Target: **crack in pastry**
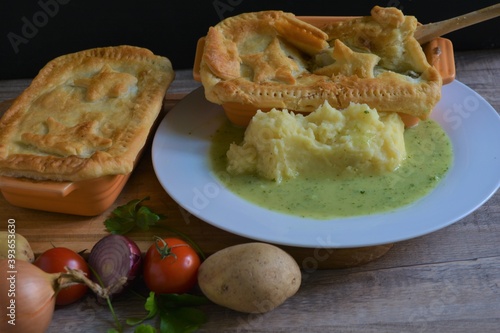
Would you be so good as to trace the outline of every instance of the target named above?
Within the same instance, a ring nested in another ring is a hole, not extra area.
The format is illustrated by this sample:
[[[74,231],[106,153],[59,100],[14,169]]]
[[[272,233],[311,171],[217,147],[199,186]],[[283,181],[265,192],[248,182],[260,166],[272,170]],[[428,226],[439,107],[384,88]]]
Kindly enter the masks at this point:
[[[161,109],[164,96],[175,75],[169,59],[155,55],[147,49],[130,46],[117,46],[92,49],[58,57],[45,65],[29,86],[14,102],[0,120],[0,175],[31,178],[39,180],[76,181],[114,175],[130,173],[147,138],[150,130]]]
[[[381,112],[392,112],[405,113],[425,120],[440,99],[442,82],[438,71],[429,64],[421,47],[413,36],[418,21],[412,16],[406,16],[396,8],[384,8],[376,6],[371,10],[371,15],[331,24],[320,29],[299,20],[292,14],[279,11],[268,11],[242,14],[229,18],[210,28],[206,37],[200,64],[200,76],[208,101],[230,108],[269,110],[275,108],[307,113],[315,110],[327,100],[334,108],[345,109],[350,103],[365,103]],[[291,31],[298,32],[294,36]]]

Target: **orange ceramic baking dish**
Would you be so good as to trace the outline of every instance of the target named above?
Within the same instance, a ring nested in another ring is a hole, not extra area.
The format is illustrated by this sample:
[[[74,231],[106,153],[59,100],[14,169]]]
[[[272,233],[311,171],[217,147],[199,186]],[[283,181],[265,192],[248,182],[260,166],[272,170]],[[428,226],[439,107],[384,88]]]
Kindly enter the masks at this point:
[[[123,160],[115,159],[114,164],[124,163],[126,168],[103,172],[93,177],[85,175],[74,180],[39,180],[29,179],[22,176],[0,176],[0,189],[5,199],[12,205],[27,208],[62,213],[87,216],[99,215],[108,209],[114,202],[125,185],[140,158],[145,145],[151,137],[160,113],[165,94],[175,75],[170,62],[167,58],[157,56],[148,50],[126,45],[117,47],[90,49],[55,59],[46,66],[34,80],[35,84],[55,85],[60,83],[49,83],[53,71],[55,76],[59,75],[64,69],[72,70],[74,66],[78,68],[78,75],[83,75],[85,65],[89,67],[88,72],[101,73],[109,64],[102,59],[108,59],[113,66],[129,66],[130,70],[143,81],[138,83],[146,93],[139,92],[133,106],[141,117],[138,121],[144,119],[144,123],[139,123],[135,131],[131,131],[126,128],[116,135],[116,141],[122,144],[129,143],[131,149],[115,153],[116,157],[131,152]],[[30,90],[26,90],[19,96],[20,100],[31,98]],[[15,112],[18,105],[16,100],[11,106]],[[101,65],[101,72],[94,71]],[[128,59],[127,62],[120,62],[121,59]]]
[[[423,49],[429,63],[435,67],[440,73],[442,78],[443,84],[447,84],[451,82],[455,79],[455,66],[453,46],[450,40],[439,37],[424,45]],[[240,126],[246,126],[257,110],[254,106],[235,103],[225,103],[222,106],[227,117],[233,124]],[[356,18],[355,16],[298,16],[298,18],[315,26],[320,27],[333,22]],[[194,79],[201,82],[200,73],[200,64],[204,46],[204,36],[198,40],[193,69],[193,75]]]
[[[5,199],[12,205],[21,207],[68,214],[87,216],[92,216],[99,215],[112,205],[128,180],[130,174],[125,175],[114,175],[74,182],[38,181],[28,179],[0,176],[0,189]]]
[[[49,180],[41,181],[25,178],[20,178],[0,176],[0,191],[4,197],[11,205],[20,207],[45,211],[84,216],[95,216],[100,214],[107,210],[116,200],[132,173],[124,174],[111,175],[78,181],[53,181]],[[134,163],[134,168],[140,159],[143,149],[141,149]],[[151,138],[152,131],[148,134]],[[152,129],[156,128],[154,124]]]

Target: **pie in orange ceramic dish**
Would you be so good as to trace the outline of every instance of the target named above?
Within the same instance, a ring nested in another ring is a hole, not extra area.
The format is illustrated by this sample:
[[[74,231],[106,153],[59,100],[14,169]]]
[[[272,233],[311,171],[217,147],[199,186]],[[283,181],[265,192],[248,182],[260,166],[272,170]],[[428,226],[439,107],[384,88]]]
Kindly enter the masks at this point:
[[[0,176],[21,177],[39,180],[68,181],[77,181],[105,176],[130,173],[152,126],[161,109],[164,95],[175,75],[169,59],[155,55],[147,49],[129,46],[119,46],[92,49],[62,56],[50,61],[38,74],[27,89],[18,97],[0,120]]]
[[[441,96],[442,79],[438,71],[429,64],[421,47],[413,35],[418,22],[414,16],[406,16],[396,8],[384,8],[376,6],[371,10],[371,15],[332,24],[319,28],[298,19],[292,14],[279,11],[267,11],[242,14],[229,18],[210,28],[206,37],[200,64],[200,77],[208,100],[227,108],[263,110],[278,108],[299,112],[312,112],[326,101],[334,108],[343,109],[351,103],[365,103],[381,112],[396,112],[426,119]]]

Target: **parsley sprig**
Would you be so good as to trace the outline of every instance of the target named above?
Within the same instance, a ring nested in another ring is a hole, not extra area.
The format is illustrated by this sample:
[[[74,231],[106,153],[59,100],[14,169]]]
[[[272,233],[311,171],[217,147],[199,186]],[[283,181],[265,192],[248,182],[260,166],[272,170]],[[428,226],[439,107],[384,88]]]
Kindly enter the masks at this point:
[[[133,318],[127,319],[126,323],[131,326],[137,326],[134,333],[142,333],[157,332],[153,326],[147,324],[143,324],[144,320],[152,319],[158,316],[160,319],[160,333],[188,333],[196,331],[201,325],[207,321],[206,313],[195,307],[209,303],[205,297],[186,294],[161,294],[157,295],[153,292],[150,292],[149,296],[146,300],[144,309],[148,312],[146,316],[142,318]]]
[[[125,234],[131,231],[135,227],[146,231],[150,229],[150,227],[155,225],[161,219],[165,218],[165,216],[156,213],[146,206],[142,205],[145,200],[149,200],[149,196],[142,199],[136,199],[114,209],[111,213],[111,217],[105,220],[104,224],[109,232],[113,234]]]

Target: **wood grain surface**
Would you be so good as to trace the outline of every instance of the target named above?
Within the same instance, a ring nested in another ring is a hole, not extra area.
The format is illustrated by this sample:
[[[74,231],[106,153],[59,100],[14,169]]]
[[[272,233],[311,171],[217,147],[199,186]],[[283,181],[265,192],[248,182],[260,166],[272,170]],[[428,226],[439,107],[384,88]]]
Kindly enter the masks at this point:
[[[378,247],[336,250],[286,248],[303,267],[303,283],[298,293],[274,311],[261,315],[242,314],[214,305],[203,306],[210,319],[199,332],[481,332],[498,332],[500,326],[500,196],[497,192],[484,205],[468,216],[448,227],[418,238]],[[136,169],[115,204],[104,214],[91,218],[31,210],[12,206],[0,195],[0,230],[6,229],[7,219],[16,219],[16,231],[26,236],[37,253],[53,246],[66,246],[77,250],[90,249],[93,243],[106,234],[103,222],[113,208],[134,199],[149,196],[148,206],[168,216],[163,223],[190,235],[208,255],[221,248],[250,240],[218,229],[192,216],[176,204],[165,192],[156,179],[152,166],[150,153],[147,148]],[[456,52],[457,78],[484,97],[496,110],[500,110],[500,50]],[[80,302],[56,310],[49,332],[106,332],[113,324],[110,312],[90,295]],[[168,93],[164,108],[165,113],[183,96],[199,86],[192,78],[190,71],[180,71]],[[144,299],[133,293],[127,293],[113,301],[120,319],[144,315]],[[0,112],[29,84],[30,80],[0,80]],[[148,232],[135,232],[130,235],[144,249],[149,245],[153,234],[166,233],[163,229],[157,228]]]

